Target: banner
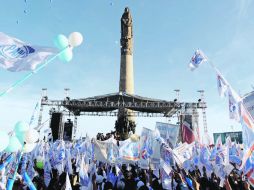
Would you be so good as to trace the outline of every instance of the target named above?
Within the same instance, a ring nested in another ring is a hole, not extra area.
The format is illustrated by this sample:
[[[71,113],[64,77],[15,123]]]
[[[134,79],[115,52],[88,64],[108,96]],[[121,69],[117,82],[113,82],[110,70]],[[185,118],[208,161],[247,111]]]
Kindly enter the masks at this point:
[[[156,122],[156,130],[157,128],[159,132],[161,137],[168,143],[171,148],[174,148],[176,144],[178,138],[179,132],[179,125],[170,124],[168,123]]]

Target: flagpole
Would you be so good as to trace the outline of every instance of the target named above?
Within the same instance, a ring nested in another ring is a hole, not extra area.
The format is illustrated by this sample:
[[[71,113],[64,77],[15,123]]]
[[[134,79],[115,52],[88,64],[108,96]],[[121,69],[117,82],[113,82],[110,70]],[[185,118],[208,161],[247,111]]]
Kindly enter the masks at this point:
[[[69,45],[66,47],[54,56],[48,60],[44,63],[40,65],[34,70],[28,73],[22,78],[18,80],[14,83],[6,90],[1,93],[0,94],[0,98],[4,96],[14,89],[19,86],[25,81],[31,77],[31,76],[39,71],[50,63],[56,58],[62,54],[67,48],[71,48],[71,46]]]

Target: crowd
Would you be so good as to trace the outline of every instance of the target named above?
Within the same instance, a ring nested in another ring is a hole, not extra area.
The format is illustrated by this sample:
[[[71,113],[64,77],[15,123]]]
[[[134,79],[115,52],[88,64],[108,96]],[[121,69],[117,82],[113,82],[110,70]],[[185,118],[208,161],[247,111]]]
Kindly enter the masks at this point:
[[[79,176],[79,172],[75,172],[69,176],[72,189],[106,190],[163,190],[162,180],[158,174],[154,174],[152,170],[147,170],[141,169],[136,165],[128,165],[123,164],[119,172],[115,166],[107,166],[107,164],[99,163],[94,174],[88,173],[89,181],[87,187],[83,187]],[[230,190],[254,190],[246,180],[246,176],[241,172],[235,169],[227,176],[225,181],[222,184],[219,177],[212,173],[211,178],[207,176],[205,166],[203,169],[203,176],[198,168],[192,171],[187,172],[183,169],[177,167],[172,170],[171,179],[167,185],[166,189],[187,190],[223,190],[221,189]],[[36,175],[32,180],[37,190],[41,190],[45,189],[52,190],[66,190],[66,172],[59,173],[57,169],[52,169],[50,182],[48,188],[44,182],[44,170],[35,167]],[[18,176],[13,189],[29,189],[23,181],[21,176],[19,175]],[[75,168],[75,161],[73,158],[73,168]],[[20,175],[21,164],[18,171]]]
[[[241,168],[242,160],[244,151],[236,143],[230,142],[229,151],[229,159],[227,165],[226,156],[221,150],[227,147],[227,145],[216,144],[214,147],[204,147],[195,142],[191,145],[179,144],[174,150],[167,146],[166,142],[160,139],[156,141],[160,143],[160,152],[168,150],[169,154],[160,155],[160,165],[152,166],[153,155],[144,157],[144,149],[149,153],[149,145],[143,146],[142,143],[128,140],[128,143],[138,143],[140,148],[139,150],[139,160],[129,160],[123,159],[125,152],[127,148],[121,142],[115,143],[115,147],[119,147],[119,155],[114,156],[118,158],[114,162],[108,154],[112,149],[107,148],[106,159],[103,161],[96,149],[96,143],[103,143],[103,141],[91,140],[87,139],[73,143],[67,143],[63,141],[58,141],[51,143],[40,142],[33,151],[22,155],[21,152],[12,153],[0,152],[0,189],[5,189],[9,179],[14,177],[15,166],[17,169],[17,173],[14,184],[13,189],[62,190],[68,189],[95,190],[200,190],[253,190],[254,178],[254,166],[253,161],[250,157],[246,163],[246,167]],[[186,154],[192,152],[191,156],[184,156],[185,160],[181,163],[177,157],[170,155],[171,152],[176,156],[179,148]],[[148,168],[139,162],[142,160],[146,161]],[[106,145],[109,147],[108,145],[113,142],[108,140]],[[125,150],[120,150],[122,145]],[[100,149],[104,151],[103,146]],[[20,156],[20,162],[17,161]],[[136,151],[133,147],[131,150]]]

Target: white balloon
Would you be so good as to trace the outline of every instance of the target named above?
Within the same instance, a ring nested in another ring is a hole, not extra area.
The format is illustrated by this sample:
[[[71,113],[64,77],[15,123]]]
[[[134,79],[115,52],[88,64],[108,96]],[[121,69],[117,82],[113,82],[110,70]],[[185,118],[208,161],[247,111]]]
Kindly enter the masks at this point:
[[[69,43],[72,47],[76,47],[80,45],[83,41],[83,37],[81,33],[77,32],[74,32],[70,34],[68,40],[69,38]]]
[[[30,128],[27,132],[26,130],[25,137],[25,142],[28,143],[35,143],[39,138],[39,134],[36,130],[31,128],[31,130]]]
[[[30,152],[35,148],[36,144],[37,143],[28,143],[24,145],[23,152],[25,153],[29,153]]]

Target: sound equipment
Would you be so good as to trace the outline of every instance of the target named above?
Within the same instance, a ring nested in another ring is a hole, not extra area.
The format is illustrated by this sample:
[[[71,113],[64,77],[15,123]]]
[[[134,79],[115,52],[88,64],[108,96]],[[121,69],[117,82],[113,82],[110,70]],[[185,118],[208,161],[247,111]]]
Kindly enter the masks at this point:
[[[63,115],[61,112],[53,112],[52,115],[51,119],[50,126],[52,132],[53,142],[56,141],[56,140],[61,138],[62,125],[62,121]]]
[[[64,124],[64,129],[63,140],[68,141],[72,141],[73,124],[74,123],[70,120],[72,119],[68,119]]]

